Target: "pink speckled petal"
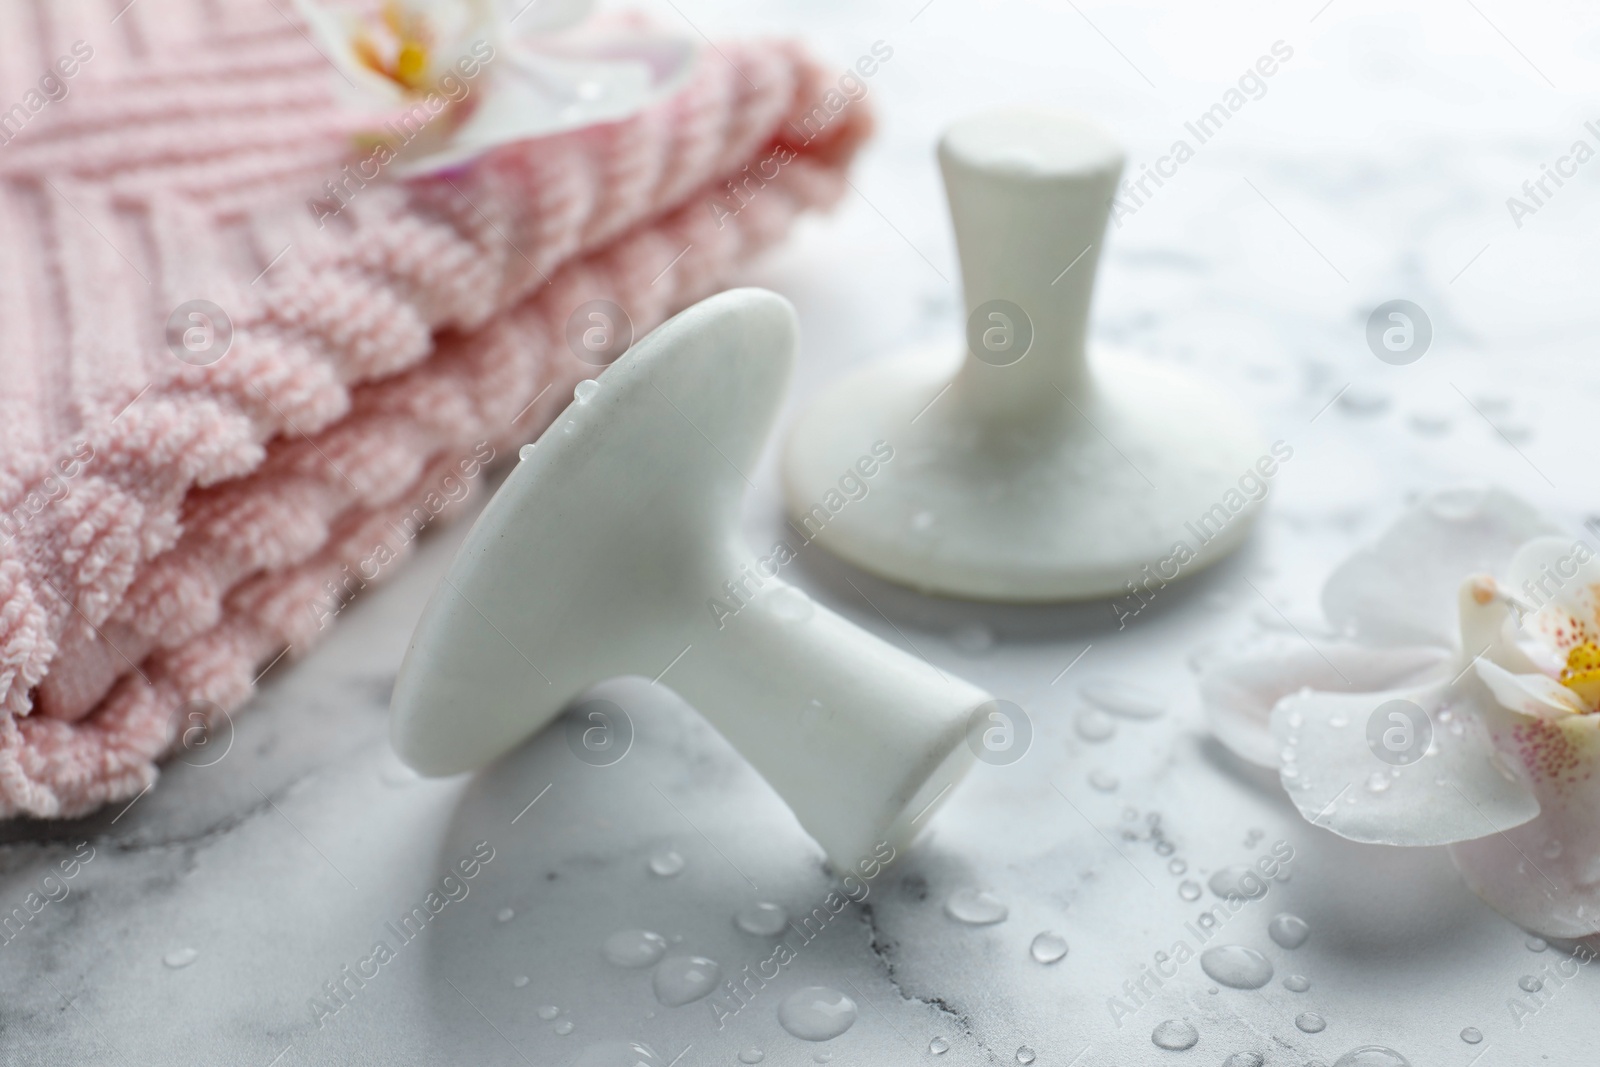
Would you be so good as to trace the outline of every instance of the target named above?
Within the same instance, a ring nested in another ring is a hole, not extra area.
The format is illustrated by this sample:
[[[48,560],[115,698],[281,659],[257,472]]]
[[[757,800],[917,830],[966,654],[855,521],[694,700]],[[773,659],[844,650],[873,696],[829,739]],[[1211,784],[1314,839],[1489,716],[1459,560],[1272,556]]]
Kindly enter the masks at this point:
[[[1595,773],[1600,756],[1600,715],[1568,716],[1558,721],[1526,721],[1513,727],[1509,736],[1496,740],[1517,747],[1525,761],[1542,811],[1538,818],[1502,833],[1451,845],[1451,855],[1469,886],[1491,906],[1525,928],[1546,937],[1577,938],[1600,933],[1600,791],[1600,776]]]

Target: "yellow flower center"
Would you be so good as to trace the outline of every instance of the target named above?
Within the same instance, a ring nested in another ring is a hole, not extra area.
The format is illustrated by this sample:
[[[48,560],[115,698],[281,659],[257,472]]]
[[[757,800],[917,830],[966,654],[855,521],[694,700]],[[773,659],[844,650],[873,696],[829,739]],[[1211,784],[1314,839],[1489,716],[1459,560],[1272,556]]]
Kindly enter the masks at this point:
[[[364,28],[354,42],[355,53],[364,65],[409,92],[417,93],[429,89],[430,47],[433,35],[425,18],[419,14],[407,12],[398,0],[388,0],[382,11],[381,27]]]
[[[1566,666],[1559,675],[1561,683],[1576,693],[1592,711],[1600,709],[1600,646],[1590,639],[1571,647],[1568,653]]]

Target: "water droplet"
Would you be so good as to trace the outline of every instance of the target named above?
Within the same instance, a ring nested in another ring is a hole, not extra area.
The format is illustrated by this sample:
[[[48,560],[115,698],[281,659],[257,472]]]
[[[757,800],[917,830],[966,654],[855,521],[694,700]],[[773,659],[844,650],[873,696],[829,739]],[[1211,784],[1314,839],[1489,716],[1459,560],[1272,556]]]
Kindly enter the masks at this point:
[[[1239,989],[1257,989],[1265,985],[1272,977],[1273,969],[1269,961],[1260,953],[1247,947],[1236,945],[1223,945],[1204,950],[1200,958],[1202,970],[1211,978],[1219,984]]]
[[[1534,952],[1542,952],[1547,950],[1549,944],[1544,939],[1536,936],[1529,936],[1525,943],[1527,950]]]
[[[1314,1012],[1304,1012],[1296,1016],[1294,1021],[1297,1028],[1306,1033],[1321,1033],[1326,1027],[1326,1021],[1318,1014]]]
[[[1018,1048],[1015,1055],[1016,1062],[1026,1067],[1034,1062],[1036,1058],[1035,1050],[1025,1045]]]
[[[1127,682],[1098,680],[1084,683],[1078,690],[1084,699],[1113,714],[1136,720],[1148,720],[1160,717],[1166,711],[1166,704],[1159,695],[1136,685]]]
[[[1530,993],[1535,993],[1540,991],[1544,987],[1541,979],[1531,975],[1525,975],[1518,980],[1519,987],[1524,991]]]
[[[811,597],[801,590],[792,586],[780,586],[769,595],[768,600],[773,615],[781,621],[791,623],[802,622],[812,617],[815,612],[815,604]]]
[[[1194,1026],[1183,1020],[1169,1019],[1158,1024],[1152,1032],[1151,1039],[1156,1046],[1165,1050],[1176,1051],[1188,1050],[1198,1043],[1199,1033]]]
[[[528,976],[520,975],[513,978],[512,983],[515,988],[523,988],[527,986],[530,980]]]
[[[1543,853],[1544,857],[1548,859],[1555,859],[1561,856],[1563,849],[1563,844],[1560,840],[1551,839],[1544,844]]]
[[[1301,993],[1308,991],[1312,985],[1308,979],[1300,975],[1290,975],[1285,978],[1283,982],[1284,988],[1292,992]]]
[[[1163,839],[1156,842],[1153,848],[1157,854],[1163,856],[1170,856],[1175,850],[1175,846],[1169,841]]]
[[[986,891],[968,888],[955,891],[946,901],[945,910],[948,916],[960,922],[972,925],[988,925],[1004,921],[1009,913],[1008,906]]]
[[[1389,775],[1381,771],[1375,771],[1368,778],[1366,782],[1366,789],[1372,793],[1383,793],[1389,789],[1391,782]]]
[[[1301,917],[1288,913],[1280,913],[1269,921],[1268,932],[1273,941],[1285,949],[1295,949],[1304,944],[1310,933],[1309,925]]]
[[[599,391],[600,385],[595,379],[585,379],[578,382],[574,388],[574,397],[577,403],[585,405]]]
[[[511,921],[516,914],[512,908],[506,907],[500,909],[495,916],[497,922],[503,923]]]
[[[1082,739],[1092,742],[1106,741],[1116,733],[1116,723],[1110,715],[1098,708],[1087,708],[1079,711],[1074,718],[1074,726],[1077,733]]]
[[[199,954],[197,950],[191,947],[185,947],[168,952],[163,958],[163,962],[168,968],[179,969],[186,967],[195,962]]]
[[[1349,725],[1349,718],[1341,714],[1335,714],[1328,719],[1328,725],[1333,728],[1339,729]]]
[[[950,1049],[950,1045],[948,1041],[942,1037],[934,1037],[929,1044],[929,1052],[934,1055],[941,1055]]]
[[[1264,895],[1267,889],[1266,884],[1253,867],[1238,865],[1224,867],[1213,873],[1208,880],[1207,885],[1215,895],[1224,899],[1234,896],[1251,899]]]
[[[1469,1026],[1463,1029],[1460,1033],[1460,1039],[1469,1044],[1476,1044],[1481,1042],[1483,1038],[1481,1031],[1474,1027]]]
[[[686,860],[681,854],[671,847],[666,847],[655,852],[649,859],[649,869],[656,875],[662,877],[672,877],[683,871],[686,865]]]
[[[782,907],[776,904],[767,902],[757,902],[741,909],[735,916],[735,923],[739,929],[751,934],[761,936],[772,936],[784,931],[788,922],[786,913]]]
[[[616,1042],[605,1042],[587,1046],[570,1067],[665,1067],[667,1061],[648,1046],[636,1043]]]
[[[1100,792],[1112,792],[1118,788],[1119,782],[1117,778],[1109,772],[1102,769],[1096,769],[1089,774],[1088,781],[1091,786]]]
[[[549,1021],[555,1019],[560,1013],[559,1007],[552,1005],[544,1005],[539,1008],[537,1013],[540,1020]]]
[[[764,1058],[765,1054],[760,1048],[753,1046],[749,1046],[739,1052],[738,1057],[740,1063],[748,1065],[752,1065],[760,1063]]]
[[[532,443],[528,443],[521,446],[519,450],[519,460],[526,461],[532,458],[536,452],[536,446]]]
[[[1224,1061],[1223,1067],[1263,1067],[1265,1060],[1259,1052],[1249,1051],[1247,1052],[1238,1052],[1231,1055]]]
[[[825,1051],[818,1051],[813,1057],[813,1062],[820,1064],[825,1064],[831,1062],[832,1058],[832,1053]]]
[[[714,989],[720,976],[720,969],[717,963],[709,958],[697,956],[673,956],[662,960],[653,975],[653,988],[658,1001],[668,1007],[678,1007],[703,998]]]
[[[1188,868],[1186,861],[1181,858],[1175,858],[1169,861],[1168,867],[1169,873],[1175,876],[1185,874]]]
[[[1201,888],[1198,883],[1191,880],[1186,879],[1178,885],[1178,891],[1181,898],[1187,901],[1194,901],[1199,899],[1202,893]]]
[[[1053,932],[1048,931],[1039,933],[1030,944],[1030,954],[1034,960],[1042,964],[1053,964],[1064,958],[1068,951],[1068,944],[1062,936]]]
[[[621,930],[610,935],[602,946],[602,952],[609,961],[619,966],[630,968],[643,968],[657,963],[665,954],[667,947],[665,939],[657,933],[641,930]]]
[[[827,1041],[839,1036],[849,1029],[857,1018],[857,1006],[851,999],[837,990],[823,986],[806,986],[792,993],[781,1002],[778,1009],[779,1022],[792,1036],[809,1041]]]
[[[969,623],[956,628],[950,635],[950,639],[955,648],[962,653],[973,656],[985,654],[991,650],[995,642],[994,634],[990,628],[980,623]]]
[[[552,1027],[553,1032],[560,1036],[565,1036],[571,1034],[575,1028],[574,1023],[570,1020],[561,1020]]]
[[[1376,1045],[1365,1045],[1352,1049],[1335,1061],[1334,1067],[1411,1067],[1410,1062],[1398,1052],[1386,1046]]]

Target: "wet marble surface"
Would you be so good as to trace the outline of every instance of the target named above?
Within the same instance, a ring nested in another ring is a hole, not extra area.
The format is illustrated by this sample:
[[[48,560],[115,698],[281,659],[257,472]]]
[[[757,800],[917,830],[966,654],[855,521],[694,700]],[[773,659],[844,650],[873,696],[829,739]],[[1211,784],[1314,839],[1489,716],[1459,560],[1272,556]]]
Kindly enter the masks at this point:
[[[214,747],[174,764],[134,806],[73,824],[0,827],[0,904],[10,909],[70,857],[93,856],[0,952],[0,1062],[11,1064],[570,1064],[600,1041],[638,1041],[652,1051],[600,1064],[733,1064],[752,1047],[770,1064],[1014,1063],[1088,1067],[1219,1062],[1240,1051],[1298,1067],[1376,1042],[1424,1064],[1585,1062],[1600,985],[1588,969],[1531,997],[1518,983],[1556,961],[1464,889],[1443,850],[1360,847],[1305,824],[1276,785],[1210,740],[1193,701],[1192,666],[1231,647],[1318,627],[1315,597],[1325,571],[1421,490],[1470,478],[1501,483],[1575,528],[1600,508],[1593,439],[1596,184],[1586,169],[1516,220],[1505,201],[1591,132],[1600,14],[1572,4],[1069,4],[1049,0],[738,4],[698,0],[647,5],[688,33],[803,32],[842,72],[881,40],[894,54],[866,84],[882,126],[837,214],[810,221],[750,277],[794,299],[806,334],[793,405],[848,366],[959,331],[955,261],[930,145],[949,117],[991,103],[1048,100],[1089,110],[1120,132],[1137,175],[1280,40],[1294,53],[1229,123],[1110,229],[1097,292],[1095,340],[1187,368],[1239,395],[1295,454],[1273,481],[1271,507],[1247,549],[1214,570],[1168,589],[1120,630],[1107,603],[1022,609],[934,600],[875,581],[808,548],[789,574],[827,606],[1028,709],[1035,737],[1020,763],[977,767],[922,840],[834,916],[820,853],[758,777],[667,688],[627,679],[606,684],[637,728],[629,756],[602,769],[575,760],[559,731],[546,731],[481,775],[424,782],[399,765],[386,745],[385,700],[412,625],[465,528],[436,532],[406,571],[350,605],[332,638],[298,664],[277,666]],[[659,932],[669,954],[709,957],[727,978],[772,957],[774,938],[741,931],[733,916],[757,900],[829,919],[744,1005],[723,997],[667,1008],[653,992],[651,971],[609,963],[600,947],[618,929]],[[1258,991],[1218,987],[1192,959],[1158,985],[1144,976],[1215,900],[1209,878],[1271,852],[1294,856],[1211,940],[1258,949],[1275,973]],[[1404,368],[1374,359],[1362,335],[1372,308],[1399,297],[1424,307],[1436,332],[1429,354]],[[804,1042],[781,1028],[777,1005],[808,985],[831,986],[856,1002],[858,1021],[832,1042]],[[1084,684],[1131,681],[1161,696],[1160,717],[1082,723]],[[755,544],[780,535],[773,461],[766,457],[746,517]],[[945,912],[952,894],[978,888],[1007,905],[1003,922],[963,925]],[[1158,1049],[1150,1033],[1168,1018],[1188,1019],[1200,1036],[1189,1052]],[[1302,916],[1311,935],[1288,950],[1267,935],[1278,912]],[[1028,947],[1045,930],[1066,939],[1065,958],[1039,964]],[[670,877],[650,869],[663,849],[685,860]],[[437,915],[401,927],[436,892]],[[1327,1020],[1316,1034],[1295,1025],[1307,1010]]]

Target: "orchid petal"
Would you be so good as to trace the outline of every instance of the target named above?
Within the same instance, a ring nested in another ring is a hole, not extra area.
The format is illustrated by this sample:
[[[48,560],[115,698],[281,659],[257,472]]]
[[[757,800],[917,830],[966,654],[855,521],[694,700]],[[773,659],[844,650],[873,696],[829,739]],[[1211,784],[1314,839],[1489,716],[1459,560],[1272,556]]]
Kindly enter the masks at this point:
[[[596,6],[594,0],[500,0],[501,16],[506,19],[509,33],[515,38],[554,32],[574,27],[588,19]]]
[[[1373,545],[1356,553],[1333,572],[1322,593],[1323,610],[1332,624],[1368,644],[1453,646],[1456,636],[1455,598],[1462,578],[1473,573],[1503,573],[1517,548],[1532,538],[1559,531],[1524,502],[1498,489],[1460,488],[1430,494],[1403,515]]]
[[[694,62],[696,50],[686,41],[663,37],[637,40],[630,50],[617,49],[618,59],[572,59],[531,52],[513,52],[501,55],[486,70],[475,108],[441,148],[400,164],[394,172],[401,177],[416,177],[448,169],[504,145],[628,117],[674,91],[686,78]]]
[[[1346,838],[1362,842],[1409,846],[1437,845],[1472,839],[1527,822],[1539,814],[1539,805],[1527,781],[1497,751],[1492,737],[1513,719],[1473,682],[1465,690],[1446,681],[1419,688],[1363,693],[1304,693],[1285,698],[1272,710],[1272,733],[1283,749],[1281,779],[1303,817]],[[1378,755],[1383,746],[1368,740],[1390,727],[1392,710],[1383,706],[1394,700],[1410,701],[1427,713],[1428,720],[1413,737],[1416,744],[1426,746],[1426,754],[1402,766]]]
[[[1281,747],[1271,733],[1271,709],[1283,698],[1307,688],[1322,691],[1350,689],[1365,692],[1417,686],[1446,668],[1454,658],[1448,648],[1369,648],[1347,645],[1328,645],[1321,649],[1297,648],[1277,657],[1223,663],[1207,669],[1198,681],[1201,703],[1217,738],[1243,759],[1262,766],[1278,768]]]
[[[1512,560],[1508,574],[1509,589],[1533,610],[1523,619],[1523,646],[1545,671],[1554,674],[1566,667],[1569,650],[1586,642],[1600,644],[1600,560],[1586,543],[1565,537],[1538,538],[1521,547]]]
[[[1498,739],[1501,745],[1521,755],[1542,811],[1538,819],[1494,835],[1452,845],[1451,855],[1469,887],[1499,912],[1531,931],[1551,938],[1581,938],[1600,931],[1600,779],[1595,772],[1600,755],[1600,716],[1589,715],[1520,722]]]
[[[1546,674],[1515,674],[1487,660],[1480,660],[1476,662],[1477,673],[1498,702],[1504,707],[1532,718],[1553,719],[1575,714],[1582,714],[1587,710],[1574,692]]]

